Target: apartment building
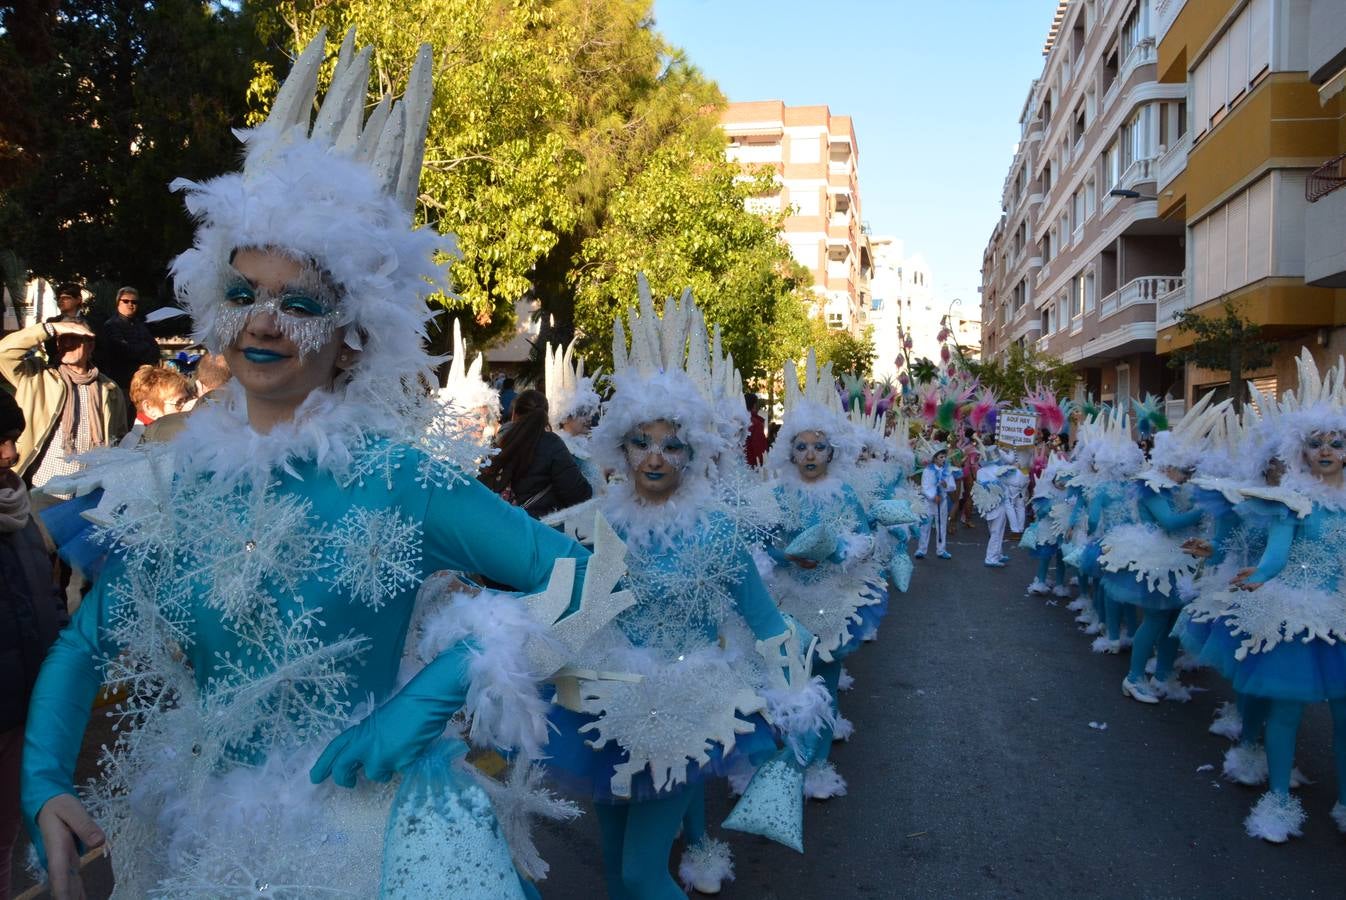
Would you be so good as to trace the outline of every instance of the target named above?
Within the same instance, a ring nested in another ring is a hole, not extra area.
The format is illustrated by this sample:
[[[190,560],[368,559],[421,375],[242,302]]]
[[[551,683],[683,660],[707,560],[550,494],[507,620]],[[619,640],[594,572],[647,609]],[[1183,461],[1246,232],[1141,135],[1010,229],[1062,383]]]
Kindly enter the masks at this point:
[[[862,223],[858,171],[858,147],[851,117],[832,114],[827,106],[786,106],[782,101],[731,102],[721,114],[721,124],[728,138],[727,157],[747,168],[771,167],[776,173],[777,192],[752,199],[747,206],[762,213],[788,211],[783,235],[794,257],[812,272],[816,292],[825,300],[823,314],[829,327],[860,334],[869,319],[869,251]]]
[[[1293,359],[1305,345],[1323,360],[1346,352],[1346,189],[1346,93],[1346,0],[1155,0],[1159,82],[1183,89],[1188,109],[1187,128],[1155,162],[1159,215],[1185,225],[1185,284],[1158,302],[1158,352],[1166,355],[1191,341],[1172,324],[1182,310],[1219,314],[1227,300],[1280,344],[1273,367],[1250,374],[1266,389],[1286,390],[1294,385]],[[1189,400],[1210,390],[1228,391],[1228,373],[1187,367],[1182,388]]]
[[[1185,85],[1159,83],[1153,0],[1061,0],[1044,48],[1044,71],[1030,86],[1020,114],[1021,137],[1002,189],[1002,214],[984,250],[981,295],[982,353],[987,358],[1004,356],[1013,345],[1037,348],[1069,363],[1081,373],[1082,389],[1107,402],[1167,390],[1175,378],[1155,353],[1156,307],[1185,288],[1184,224],[1160,215],[1156,193],[1156,160],[1184,134],[1188,103]]]
[[[920,253],[906,253],[903,241],[892,236],[871,236],[873,269],[870,281],[871,294],[869,322],[872,327],[876,350],[874,374],[879,379],[896,376],[896,360],[907,337],[912,339],[911,358],[915,360],[923,357],[938,360],[940,348],[939,333],[947,322],[959,346],[970,353],[978,349],[981,342],[981,323],[976,309],[958,299],[946,300],[937,297],[933,289],[930,269]]]

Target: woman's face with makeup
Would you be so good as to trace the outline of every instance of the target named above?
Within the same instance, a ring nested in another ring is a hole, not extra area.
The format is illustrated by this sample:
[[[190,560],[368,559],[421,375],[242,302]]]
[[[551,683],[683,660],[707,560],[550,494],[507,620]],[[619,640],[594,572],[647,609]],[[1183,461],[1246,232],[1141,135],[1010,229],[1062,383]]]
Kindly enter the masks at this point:
[[[329,387],[337,370],[339,357],[343,352],[341,329],[335,326],[336,311],[332,300],[314,287],[322,281],[316,272],[282,253],[271,250],[244,248],[234,254],[232,280],[227,283],[217,330],[224,339],[223,351],[233,375],[249,395],[275,403],[301,403],[313,390]]]

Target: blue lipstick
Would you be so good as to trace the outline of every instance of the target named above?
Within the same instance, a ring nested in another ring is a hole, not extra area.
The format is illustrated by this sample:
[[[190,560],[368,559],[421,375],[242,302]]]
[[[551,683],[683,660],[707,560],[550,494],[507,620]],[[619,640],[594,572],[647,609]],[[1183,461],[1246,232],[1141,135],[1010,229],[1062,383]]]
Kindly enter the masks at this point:
[[[277,362],[290,358],[286,355],[274,351],[257,348],[245,348],[242,352],[247,360],[254,363],[264,364]]]

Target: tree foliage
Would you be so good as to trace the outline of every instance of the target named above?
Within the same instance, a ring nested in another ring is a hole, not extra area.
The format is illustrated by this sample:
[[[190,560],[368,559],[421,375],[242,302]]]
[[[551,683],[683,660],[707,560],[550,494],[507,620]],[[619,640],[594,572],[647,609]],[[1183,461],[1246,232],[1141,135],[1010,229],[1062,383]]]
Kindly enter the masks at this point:
[[[1261,327],[1240,314],[1230,301],[1226,301],[1219,316],[1203,315],[1190,309],[1182,313],[1177,320],[1177,330],[1194,335],[1194,341],[1189,347],[1174,351],[1169,361],[1170,367],[1181,368],[1189,362],[1201,368],[1228,372],[1230,379],[1230,393],[1238,410],[1246,398],[1245,372],[1267,367],[1273,363],[1276,344],[1261,337]]]
[[[192,227],[180,200],[166,189],[174,177],[203,178],[236,165],[239,144],[229,130],[245,113],[244,93],[252,60],[265,55],[245,14],[229,6],[197,0],[158,0],[152,3],[120,0],[68,0],[0,6],[0,152],[0,248],[21,259],[29,272],[55,281],[73,277],[138,285],[147,296],[163,295],[168,261],[190,244]]]
[[[831,362],[835,375],[848,374],[867,380],[871,375],[873,364],[877,352],[873,336],[873,327],[867,327],[861,336],[857,337],[844,330],[828,330],[817,343],[820,363]]]
[[[1054,357],[1031,348],[1015,344],[1010,348],[1006,358],[983,361],[960,356],[959,365],[978,378],[981,384],[994,390],[1000,399],[1009,401],[1013,405],[1018,405],[1028,391],[1040,384],[1048,385],[1058,397],[1068,396],[1072,394],[1078,381],[1078,375],[1070,365]]]
[[[436,77],[420,204],[425,221],[457,234],[464,257],[453,266],[458,295],[475,315],[474,339],[488,342],[511,329],[517,299],[533,294],[549,320],[543,337],[563,341],[579,330],[595,363],[607,360],[613,315],[635,300],[635,273],[644,270],[660,297],[691,286],[712,321],[720,324],[745,375],[760,372],[768,349],[781,337],[774,324],[796,316],[801,282],[773,223],[746,212],[743,199],[773,186],[736,180],[737,168],[724,159],[724,141],[715,113],[724,100],[717,89],[654,31],[649,0],[356,0],[340,4],[287,0],[261,26],[272,40],[291,33],[299,45],[325,25],[334,36],[353,25],[381,62],[373,93],[401,82],[421,41],[436,48]],[[251,90],[263,108],[277,88],[272,68],[261,62]],[[460,304],[452,298],[440,298],[450,309]]]

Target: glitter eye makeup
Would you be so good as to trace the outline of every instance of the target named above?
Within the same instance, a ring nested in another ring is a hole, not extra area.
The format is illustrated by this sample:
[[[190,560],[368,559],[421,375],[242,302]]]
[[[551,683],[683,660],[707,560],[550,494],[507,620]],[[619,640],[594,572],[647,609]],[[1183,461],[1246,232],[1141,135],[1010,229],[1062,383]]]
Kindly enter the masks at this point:
[[[667,438],[657,444],[653,443],[645,433],[636,433],[626,436],[622,445],[630,465],[634,468],[639,468],[651,455],[658,454],[672,467],[680,469],[684,468],[689,464],[691,456],[691,447],[675,436]]]
[[[230,346],[244,329],[251,316],[264,312],[272,314],[279,332],[297,347],[300,358],[318,351],[331,340],[338,326],[340,311],[335,287],[317,270],[309,268],[297,279],[275,292],[256,286],[236,271],[231,271],[231,278],[224,292],[224,299],[213,332],[221,347]]]

